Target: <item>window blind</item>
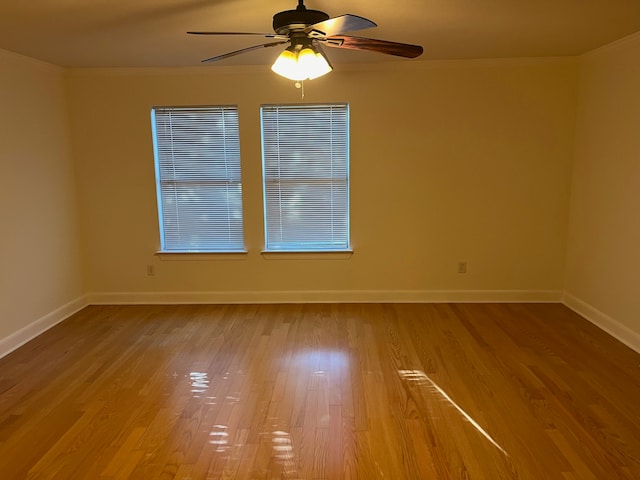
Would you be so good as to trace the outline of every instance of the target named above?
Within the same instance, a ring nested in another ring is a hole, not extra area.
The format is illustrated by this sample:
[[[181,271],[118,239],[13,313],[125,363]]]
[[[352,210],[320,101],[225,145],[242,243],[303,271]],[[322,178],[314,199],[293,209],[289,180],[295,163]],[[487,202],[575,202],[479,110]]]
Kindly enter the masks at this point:
[[[347,104],[319,105],[265,105],[261,109],[266,251],[332,251],[349,249],[349,113]]]
[[[212,107],[157,107],[152,109],[152,118],[158,202],[161,236],[161,247],[163,251],[240,251],[244,250],[242,203],[242,191],[237,106],[216,106]]]

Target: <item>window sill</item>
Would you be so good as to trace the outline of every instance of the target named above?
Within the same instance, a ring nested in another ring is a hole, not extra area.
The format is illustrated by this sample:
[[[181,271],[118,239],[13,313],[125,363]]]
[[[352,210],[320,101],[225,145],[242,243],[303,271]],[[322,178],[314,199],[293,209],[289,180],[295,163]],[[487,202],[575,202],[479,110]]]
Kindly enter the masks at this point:
[[[268,251],[264,250],[260,253],[264,259],[270,260],[275,259],[284,260],[288,259],[305,260],[335,260],[350,259],[353,254],[353,250],[327,251],[276,251],[270,250]]]
[[[244,251],[214,252],[190,251],[158,251],[154,254],[161,260],[176,261],[174,260],[183,261],[196,261],[219,260],[240,260],[245,258],[248,252]]]

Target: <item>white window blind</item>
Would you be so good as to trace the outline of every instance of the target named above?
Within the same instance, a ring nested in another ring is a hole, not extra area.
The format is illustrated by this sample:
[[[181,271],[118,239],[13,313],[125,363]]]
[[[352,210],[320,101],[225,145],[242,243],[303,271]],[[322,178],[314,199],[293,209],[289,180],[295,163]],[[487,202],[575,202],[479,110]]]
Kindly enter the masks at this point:
[[[215,106],[211,107],[157,107],[152,109],[152,121],[161,240],[161,250],[166,251],[185,251],[208,252],[240,251],[244,250],[242,203],[242,193],[237,106]]]
[[[261,109],[266,251],[332,251],[349,250],[349,113],[347,104],[319,105],[265,105]]]

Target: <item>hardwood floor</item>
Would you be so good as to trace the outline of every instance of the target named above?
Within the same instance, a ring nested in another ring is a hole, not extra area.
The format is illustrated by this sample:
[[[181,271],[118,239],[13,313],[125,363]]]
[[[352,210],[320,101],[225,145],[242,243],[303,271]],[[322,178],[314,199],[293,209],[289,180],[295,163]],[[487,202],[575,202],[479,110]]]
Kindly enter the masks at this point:
[[[285,305],[90,306],[0,361],[0,476],[4,479],[387,479],[640,479],[640,356],[559,304],[392,304]]]

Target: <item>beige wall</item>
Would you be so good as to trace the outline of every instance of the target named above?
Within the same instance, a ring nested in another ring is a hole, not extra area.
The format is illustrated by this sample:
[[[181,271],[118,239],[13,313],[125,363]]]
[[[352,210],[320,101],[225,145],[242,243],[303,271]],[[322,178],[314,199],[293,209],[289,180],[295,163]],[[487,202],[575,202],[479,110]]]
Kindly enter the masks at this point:
[[[585,55],[582,59],[574,175],[572,191],[570,233],[568,245],[566,288],[571,304],[620,338],[640,349],[640,67],[640,34]]]
[[[0,238],[0,355],[82,306],[86,299],[97,301],[198,301],[325,300],[554,299],[565,288],[565,302],[633,347],[640,349],[640,254],[640,227],[635,210],[640,190],[640,98],[639,35],[575,59],[548,59],[442,62],[399,62],[390,67],[340,66],[330,75],[307,84],[305,102],[347,102],[351,105],[352,241],[355,252],[350,258],[309,256],[263,257],[259,109],[260,103],[300,103],[300,92],[262,67],[165,70],[67,70],[66,79],[62,69],[0,50],[0,101],[6,114],[0,119],[0,217],[4,226]],[[247,255],[160,261],[154,254],[159,244],[149,112],[153,105],[238,104],[240,111]],[[455,273],[459,260],[468,261],[468,274]],[[156,276],[146,276],[147,264],[155,266]]]
[[[330,75],[307,83],[304,102],[349,102],[351,109],[351,229],[354,252],[352,258],[265,258],[260,255],[263,242],[259,104],[300,102],[300,91],[262,67],[238,69],[220,67],[179,70],[73,70],[69,72],[70,112],[79,183],[79,200],[87,291],[94,300],[196,299],[188,292],[209,292],[225,300],[294,299],[438,299],[438,291],[459,292],[485,291],[530,293],[536,299],[562,291],[576,102],[577,60],[527,60],[396,63],[393,68],[340,66]],[[159,245],[149,112],[153,105],[188,105],[193,104],[235,104],[239,105],[247,256],[203,260],[165,261],[153,256]],[[468,274],[456,274],[458,260],[468,261]],[[155,265],[156,276],[146,276],[146,265]],[[184,293],[184,297],[168,297],[160,292]],[[486,292],[479,297],[494,298]]]
[[[5,349],[2,340],[38,322],[36,328],[45,328],[72,311],[82,292],[81,272],[78,249],[75,178],[69,151],[68,122],[62,69],[0,50],[0,104],[2,108],[0,119],[0,217],[2,224],[0,238],[0,355]],[[10,348],[38,331],[25,332],[24,338],[15,338]]]

